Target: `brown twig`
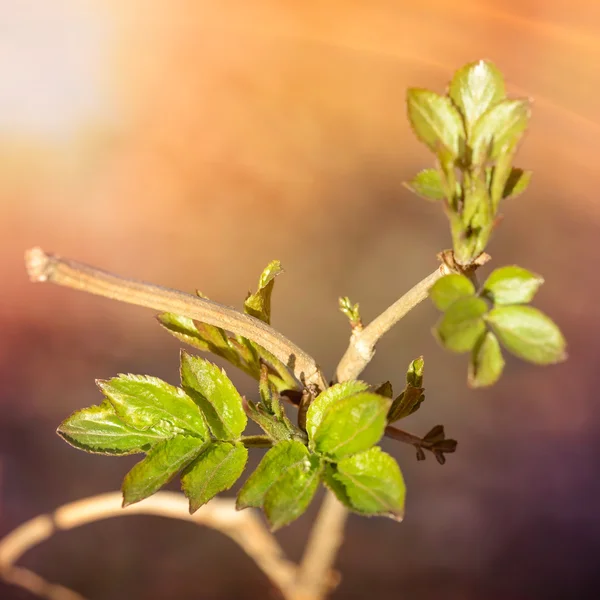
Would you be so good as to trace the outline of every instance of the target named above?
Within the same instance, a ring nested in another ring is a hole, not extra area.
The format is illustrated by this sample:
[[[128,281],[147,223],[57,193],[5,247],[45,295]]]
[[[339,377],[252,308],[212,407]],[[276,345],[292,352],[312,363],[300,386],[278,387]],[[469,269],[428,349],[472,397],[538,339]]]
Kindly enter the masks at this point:
[[[48,600],[85,600],[81,595],[65,587],[47,582],[33,572],[14,565],[24,553],[52,536],[58,531],[68,530],[85,524],[113,517],[143,514],[179,519],[210,527],[220,531],[232,539],[256,562],[259,567],[282,592],[286,598],[293,598],[297,567],[285,558],[282,549],[253,511],[247,510],[239,512],[235,510],[235,501],[231,499],[215,498],[192,515],[188,512],[188,502],[182,494],[162,491],[137,504],[122,509],[122,496],[120,492],[109,493],[88,498],[62,506],[52,514],[39,516],[25,523],[0,540],[0,576],[4,581],[21,587]]]
[[[315,384],[324,390],[327,386],[324,376],[313,358],[280,333],[260,320],[231,308],[212,301],[175,290],[152,284],[124,278],[71,260],[47,254],[40,248],[32,248],[25,253],[25,263],[31,280],[35,282],[49,282],[128,303],[173,313],[219,327],[250,339],[270,352],[292,370],[298,381],[304,384]]]

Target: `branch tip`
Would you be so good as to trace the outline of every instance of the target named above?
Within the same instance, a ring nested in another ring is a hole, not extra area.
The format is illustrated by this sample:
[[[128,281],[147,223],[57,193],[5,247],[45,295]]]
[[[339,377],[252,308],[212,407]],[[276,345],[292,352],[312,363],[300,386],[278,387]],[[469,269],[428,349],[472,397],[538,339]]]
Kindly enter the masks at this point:
[[[31,281],[34,282],[43,282],[48,280],[48,267],[50,262],[49,257],[40,247],[33,247],[25,252],[25,263],[27,272]]]

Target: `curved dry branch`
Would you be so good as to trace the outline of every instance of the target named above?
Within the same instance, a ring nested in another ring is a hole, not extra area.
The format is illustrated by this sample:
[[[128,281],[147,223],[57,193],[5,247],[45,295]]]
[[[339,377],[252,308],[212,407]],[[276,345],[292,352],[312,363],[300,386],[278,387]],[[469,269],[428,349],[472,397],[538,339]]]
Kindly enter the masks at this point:
[[[107,518],[140,514],[159,516],[183,520],[210,527],[219,531],[232,539],[256,562],[259,567],[282,592],[286,598],[293,598],[297,566],[286,559],[281,548],[275,539],[266,529],[255,513],[249,510],[239,512],[235,510],[235,501],[231,499],[215,498],[192,515],[189,514],[187,501],[182,494],[162,491],[137,504],[122,509],[122,496],[119,491],[95,496],[64,505],[51,514],[39,516],[25,523],[0,540],[0,577],[8,583],[19,586],[41,597],[50,600],[85,600],[83,596],[65,587],[50,583],[31,571],[14,565],[25,552],[51,537],[58,531],[63,531]]]
[[[322,390],[327,387],[324,376],[313,358],[280,333],[260,320],[231,308],[212,301],[175,290],[144,282],[123,278],[87,265],[46,253],[40,248],[35,247],[25,253],[25,262],[30,279],[34,282],[49,282],[128,303],[163,311],[170,312],[216,326],[249,339],[270,352],[292,370],[296,378],[303,384],[317,384]]]

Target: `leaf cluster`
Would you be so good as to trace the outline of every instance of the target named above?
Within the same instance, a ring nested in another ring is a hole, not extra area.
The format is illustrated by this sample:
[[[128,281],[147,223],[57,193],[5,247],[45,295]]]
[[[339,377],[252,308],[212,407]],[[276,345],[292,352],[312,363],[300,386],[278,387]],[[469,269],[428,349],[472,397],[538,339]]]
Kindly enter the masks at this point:
[[[442,201],[450,222],[456,263],[463,266],[472,264],[485,249],[496,221],[500,201],[523,193],[527,189],[532,173],[513,166],[513,159],[530,119],[530,102],[526,99],[510,99],[506,97],[504,80],[500,71],[489,61],[480,61],[465,65],[454,74],[446,94],[442,95],[429,90],[413,88],[407,92],[407,114],[414,133],[436,156],[438,167],[422,170],[406,186],[427,200]]]
[[[470,353],[468,384],[473,388],[489,386],[495,383],[501,375],[505,364],[502,354],[502,347],[514,355],[532,363],[543,365],[559,362],[566,358],[566,342],[557,325],[546,315],[529,304],[544,280],[540,276],[518,266],[504,266],[493,271],[478,291],[472,281],[463,274],[453,273],[445,276],[437,281],[430,290],[430,296],[437,308],[445,312],[434,329],[434,335],[445,348],[458,353]]]

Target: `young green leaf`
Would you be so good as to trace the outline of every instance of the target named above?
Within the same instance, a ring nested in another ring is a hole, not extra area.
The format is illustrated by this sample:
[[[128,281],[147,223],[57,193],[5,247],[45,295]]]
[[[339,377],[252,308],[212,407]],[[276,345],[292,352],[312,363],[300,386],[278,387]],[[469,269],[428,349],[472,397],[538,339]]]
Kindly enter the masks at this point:
[[[439,322],[434,332],[437,338],[444,347],[454,352],[461,353],[470,351],[478,339],[485,331],[485,325],[483,318],[488,309],[487,304],[481,298],[471,297],[457,299],[447,310]]]
[[[278,529],[298,518],[307,509],[315,494],[319,484],[321,468],[319,458],[312,454],[303,461],[288,468],[269,488],[264,497],[264,511],[273,531]]]
[[[349,319],[352,330],[358,327],[362,327],[362,322],[359,309],[359,303],[352,304],[348,297],[339,297],[339,308],[342,313]]]
[[[153,447],[144,459],[135,465],[125,477],[122,488],[123,494],[123,507],[127,506],[140,501],[152,495],[168,482],[180,471],[196,458],[204,447],[204,443],[200,438],[179,435],[173,438],[163,441]]]
[[[505,184],[502,196],[504,199],[509,198],[514,198],[520,195],[526,191],[531,180],[532,175],[532,171],[526,171],[519,168],[512,168]]]
[[[475,288],[472,282],[464,275],[455,273],[451,273],[437,280],[429,290],[429,294],[432,300],[438,309],[445,312],[457,299],[475,295]]]
[[[122,374],[117,377],[106,381],[97,380],[97,385],[108,399],[119,417],[128,425],[139,430],[145,430],[152,428],[156,431],[173,434],[187,432],[198,436],[205,440],[208,436],[208,429],[203,416],[193,401],[184,391],[169,384],[155,377]]]
[[[247,407],[248,415],[252,421],[259,425],[264,432],[272,442],[277,443],[285,440],[289,440],[302,433],[292,424],[284,413],[278,418],[272,414],[262,405],[257,405],[250,400],[247,400]]]
[[[233,384],[221,369],[207,360],[181,352],[181,376],[182,386],[192,399],[201,409],[205,416],[213,435],[218,439],[230,441],[238,439],[246,427],[247,419],[242,403],[242,398]]]
[[[423,357],[419,357],[411,362],[407,371],[406,379],[407,383],[405,389],[399,396],[395,398],[388,412],[387,419],[389,423],[395,422],[412,414],[418,409],[425,398],[424,394],[423,381],[424,361]]]
[[[420,171],[410,182],[404,184],[407,189],[424,198],[429,200],[436,201],[444,199],[446,196],[444,185],[440,171],[436,169],[431,168]]]
[[[473,348],[469,365],[468,376],[468,385],[472,388],[477,388],[490,386],[496,383],[501,375],[505,364],[497,337],[491,332],[487,330]]]
[[[542,277],[518,266],[506,266],[494,270],[487,279],[484,284],[483,289],[489,297],[496,305],[529,303],[532,300],[537,291],[544,281]]]
[[[400,470],[395,460],[378,447],[373,447],[366,451],[346,458],[337,463],[337,470],[333,477],[343,485],[354,511],[366,515],[376,515],[387,516],[401,521],[404,515],[405,493],[405,484]]]
[[[256,469],[250,476],[238,494],[236,505],[237,510],[249,507],[262,507],[265,495],[273,483],[288,470],[293,467],[306,462],[309,458],[309,452],[305,445],[298,441],[281,441],[267,452]]]
[[[257,292],[248,296],[245,301],[244,305],[244,309],[246,313],[267,323],[270,324],[271,306],[271,296],[274,284],[274,278],[278,275],[283,272],[279,260],[273,260],[264,270],[259,279],[259,283]]]
[[[362,392],[343,399],[331,405],[325,413],[321,422],[311,437],[309,433],[310,447],[318,452],[339,458],[368,449],[379,441],[383,435],[387,422],[387,416],[391,403],[388,398],[369,392]]]
[[[464,117],[468,136],[474,124],[482,114],[494,105],[505,98],[505,87],[502,74],[491,62],[482,60],[477,62],[470,63],[464,66],[456,72],[449,87],[449,95]]]
[[[337,470],[335,465],[330,463],[324,463],[321,475],[322,482],[330,491],[334,493],[337,499],[349,510],[354,511],[354,508],[346,491],[344,484],[336,478]]]
[[[343,399],[369,389],[369,384],[356,380],[336,384],[328,388],[322,392],[313,400],[308,409],[306,417],[306,430],[310,438],[314,436],[323,419],[326,411],[334,404]]]
[[[150,428],[145,430],[138,430],[130,427],[120,420],[110,402],[106,401],[99,406],[92,406],[75,412],[58,427],[57,432],[66,442],[77,448],[92,453],[111,455],[122,455],[146,452],[154,445],[168,437],[164,432],[154,431]]]
[[[412,88],[407,91],[407,105],[408,117],[413,130],[418,139],[427,145],[436,154],[441,146],[451,152],[454,159],[458,158],[464,143],[464,130],[461,116],[449,98],[428,90]]]
[[[504,347],[515,355],[530,362],[543,365],[557,363],[566,359],[566,342],[558,326],[548,317],[540,311],[530,306],[520,305],[497,306],[484,317]]]
[[[421,388],[423,383],[424,365],[424,360],[423,355],[412,361],[409,365],[406,376],[406,383],[411,386],[417,388]]]
[[[514,100],[507,99],[498,103],[482,114],[473,127],[470,143],[472,151],[472,164],[478,166],[482,166],[489,160],[495,160],[504,152],[515,147],[526,129],[530,118],[530,106],[528,101],[520,99]]]
[[[248,456],[248,451],[242,443],[215,442],[209,444],[203,451],[184,471],[181,478],[182,488],[190,503],[189,507],[191,515],[216,495],[221,492],[230,489],[243,472]]]
[[[160,325],[179,340],[203,351],[207,352],[212,351],[211,344],[200,335],[192,319],[166,312],[160,314],[156,317]]]

